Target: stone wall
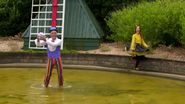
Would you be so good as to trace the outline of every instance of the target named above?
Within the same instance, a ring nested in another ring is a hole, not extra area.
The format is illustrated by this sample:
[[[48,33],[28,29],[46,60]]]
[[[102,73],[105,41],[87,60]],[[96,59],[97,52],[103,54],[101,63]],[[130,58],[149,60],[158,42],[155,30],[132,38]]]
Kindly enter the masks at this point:
[[[135,60],[131,59],[131,57],[129,56],[108,55],[92,54],[77,54],[63,53],[61,54],[62,58],[62,63],[65,65],[91,65],[107,67],[121,68],[134,69]],[[140,62],[140,69],[143,70],[160,72],[177,74],[181,74],[185,75],[185,61],[179,61],[169,60],[150,58],[146,58]],[[12,63],[46,63],[47,61],[47,53],[36,53],[14,52],[1,52],[0,55],[0,66],[1,64]]]

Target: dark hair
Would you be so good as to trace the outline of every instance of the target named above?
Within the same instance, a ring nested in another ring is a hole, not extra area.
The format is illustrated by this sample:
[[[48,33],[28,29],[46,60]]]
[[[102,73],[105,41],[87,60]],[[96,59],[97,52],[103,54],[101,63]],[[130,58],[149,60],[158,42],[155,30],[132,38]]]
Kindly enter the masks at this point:
[[[59,32],[56,30],[51,30],[48,32],[54,31]]]
[[[143,35],[142,35],[140,26],[137,26],[137,24],[134,31],[134,35],[136,32],[136,28],[139,27],[140,28],[140,32],[139,33],[141,38],[143,38]]]

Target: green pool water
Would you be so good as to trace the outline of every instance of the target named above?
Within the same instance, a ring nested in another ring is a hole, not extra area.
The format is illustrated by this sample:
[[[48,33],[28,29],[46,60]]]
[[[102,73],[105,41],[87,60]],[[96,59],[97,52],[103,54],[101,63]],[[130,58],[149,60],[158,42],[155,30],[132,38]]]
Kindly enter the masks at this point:
[[[79,70],[65,69],[63,70],[64,80],[64,87],[59,87],[58,85],[57,72],[54,68],[50,83],[48,88],[44,88],[43,81],[45,73],[45,69],[37,68],[0,68],[0,104],[185,104],[185,82],[183,81],[172,80],[161,78],[129,74],[111,72],[99,71]]]

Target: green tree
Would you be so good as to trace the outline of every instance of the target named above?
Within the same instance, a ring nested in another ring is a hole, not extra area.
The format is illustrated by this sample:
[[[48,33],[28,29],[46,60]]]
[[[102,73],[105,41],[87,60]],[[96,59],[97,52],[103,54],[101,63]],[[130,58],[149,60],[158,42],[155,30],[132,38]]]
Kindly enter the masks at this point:
[[[162,44],[171,45],[169,44],[178,45],[185,45],[185,20],[185,11],[184,13],[185,7],[185,2],[182,0],[174,0],[176,1],[168,0],[157,0],[154,2],[146,2],[138,3],[140,4],[134,6],[130,6],[121,10],[116,11],[112,13],[110,17],[107,19],[107,23],[110,28],[112,32],[111,36],[108,38],[115,40],[115,41],[130,42],[134,29],[135,26],[138,25],[140,26],[142,30],[142,34],[144,34],[144,38],[152,44],[150,45],[156,46],[162,43]]]
[[[12,36],[20,32],[22,32],[26,29],[30,22],[31,6],[31,0],[0,0],[0,16],[1,14],[0,21],[0,36]]]
[[[121,10],[126,7],[130,5],[134,5],[142,1],[144,1],[142,0],[85,0],[91,10],[100,24],[104,31],[106,35],[110,35],[111,33],[110,29],[107,25],[104,19],[110,16],[111,13],[117,10]],[[153,0],[144,0],[145,1],[155,1]]]

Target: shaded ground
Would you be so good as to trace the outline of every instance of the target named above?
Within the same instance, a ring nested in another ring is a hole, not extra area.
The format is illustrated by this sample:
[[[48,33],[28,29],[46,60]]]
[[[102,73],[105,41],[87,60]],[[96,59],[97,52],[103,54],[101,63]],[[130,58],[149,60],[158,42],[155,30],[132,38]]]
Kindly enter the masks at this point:
[[[160,46],[154,49],[153,48],[151,52],[150,50],[150,54],[147,54],[146,57],[157,58],[167,59],[176,60],[185,61],[185,48],[180,47],[176,47],[170,46],[166,47],[165,45],[160,45]],[[128,55],[124,50],[125,45],[120,43],[102,43],[100,46],[100,48],[96,50],[82,51],[78,51],[81,53],[86,53],[99,54],[103,54],[120,55]],[[20,38],[20,36],[16,36],[14,37],[0,37],[0,50],[1,52],[16,51],[24,51],[22,50],[23,44],[23,39]]]

